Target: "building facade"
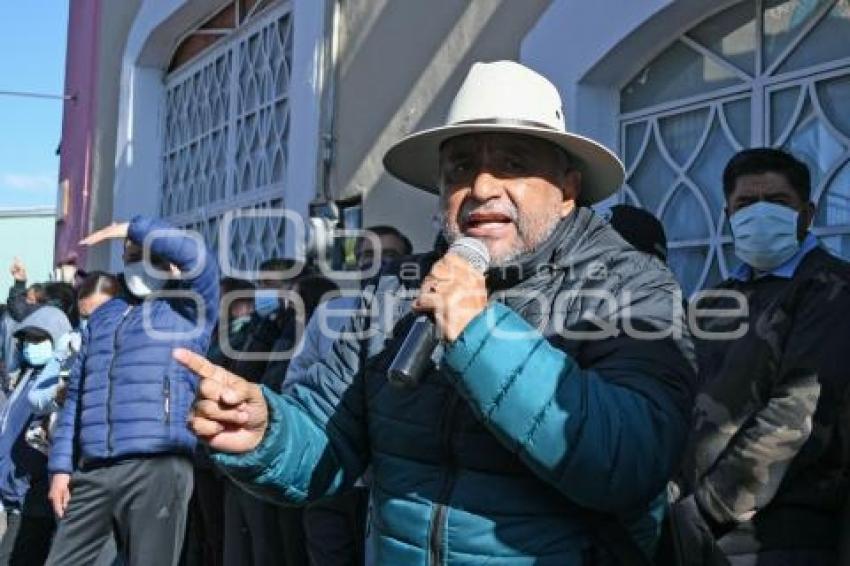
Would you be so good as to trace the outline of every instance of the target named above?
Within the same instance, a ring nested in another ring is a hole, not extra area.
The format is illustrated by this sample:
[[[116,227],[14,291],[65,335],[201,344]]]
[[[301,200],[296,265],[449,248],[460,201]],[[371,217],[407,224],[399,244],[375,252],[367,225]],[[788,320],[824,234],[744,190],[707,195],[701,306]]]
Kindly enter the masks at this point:
[[[439,124],[470,64],[475,60],[518,59],[549,76],[563,93],[569,127],[617,149],[627,165],[628,178],[615,200],[637,203],[659,216],[669,233],[671,265],[688,293],[726,277],[734,263],[719,177],[727,158],[742,147],[766,145],[788,148],[811,165],[816,185],[812,196],[819,208],[814,231],[836,254],[850,256],[850,106],[840,104],[850,92],[849,0],[648,0],[640,2],[560,0],[444,0],[440,2],[373,0],[141,0],[119,7],[101,0],[72,0],[72,10],[97,7],[96,84],[113,86],[113,93],[98,89],[98,107],[107,109],[86,127],[113,149],[94,154],[92,169],[101,172],[71,198],[89,198],[78,233],[139,212],[161,216],[199,231],[218,251],[225,271],[235,275],[269,257],[297,255],[306,237],[297,224],[309,214],[310,204],[335,200],[342,208],[346,227],[392,224],[409,234],[420,251],[433,242],[435,198],[393,180],[382,170],[381,159],[388,145],[410,131]],[[119,253],[91,258],[89,266],[117,267]],[[63,254],[80,233],[61,235]],[[75,42],[82,26],[69,30]]]

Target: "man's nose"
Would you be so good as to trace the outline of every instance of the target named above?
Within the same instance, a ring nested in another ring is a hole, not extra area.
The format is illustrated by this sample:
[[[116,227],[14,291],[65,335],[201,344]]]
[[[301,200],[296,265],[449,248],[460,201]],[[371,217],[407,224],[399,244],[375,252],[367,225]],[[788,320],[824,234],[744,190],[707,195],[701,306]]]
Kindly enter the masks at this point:
[[[500,196],[503,189],[502,185],[502,181],[485,168],[478,171],[473,180],[471,189],[471,195],[477,200],[483,202]]]

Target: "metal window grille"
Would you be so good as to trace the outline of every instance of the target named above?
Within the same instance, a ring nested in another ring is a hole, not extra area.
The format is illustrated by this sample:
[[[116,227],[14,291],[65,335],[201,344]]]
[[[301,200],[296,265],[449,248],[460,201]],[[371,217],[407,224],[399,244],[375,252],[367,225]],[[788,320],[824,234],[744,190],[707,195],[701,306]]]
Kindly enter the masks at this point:
[[[163,125],[163,146],[160,195],[160,214],[174,224],[198,231],[214,250],[227,245],[233,267],[255,269],[262,260],[282,254],[287,231],[280,216],[256,216],[233,221],[228,242],[219,242],[219,229],[225,212],[236,209],[281,209],[285,203],[290,114],[289,85],[291,76],[293,20],[290,3],[281,3],[252,19],[247,19],[227,38],[166,77]]]
[[[721,173],[730,156],[744,147],[767,146],[786,148],[809,165],[812,173],[812,199],[819,208],[812,231],[836,254],[850,259],[850,104],[850,41],[850,0],[746,0],[710,17],[681,36],[635,76],[621,91],[620,148],[628,171],[621,201],[643,206],[660,217],[668,234],[671,265],[687,295],[725,279],[737,264],[724,208]]]

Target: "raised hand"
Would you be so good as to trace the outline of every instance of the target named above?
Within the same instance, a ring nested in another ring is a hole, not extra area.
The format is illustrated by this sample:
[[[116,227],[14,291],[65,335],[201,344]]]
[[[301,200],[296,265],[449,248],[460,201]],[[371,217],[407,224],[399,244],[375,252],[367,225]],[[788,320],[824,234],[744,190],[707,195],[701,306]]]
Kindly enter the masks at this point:
[[[88,246],[92,246],[109,239],[122,239],[126,238],[128,233],[129,223],[123,222],[125,223],[113,223],[106,227],[96,231],[86,237],[79,242],[80,245]]]
[[[10,268],[10,272],[15,281],[24,282],[27,280],[27,274],[25,266],[23,262],[17,257],[15,257],[12,264]]]
[[[230,453],[243,453],[251,451],[263,440],[268,424],[268,408],[260,387],[211,363],[203,357],[187,349],[179,348],[172,353],[175,359],[197,375],[200,381],[194,409],[189,421],[189,427],[196,436],[215,450]]]

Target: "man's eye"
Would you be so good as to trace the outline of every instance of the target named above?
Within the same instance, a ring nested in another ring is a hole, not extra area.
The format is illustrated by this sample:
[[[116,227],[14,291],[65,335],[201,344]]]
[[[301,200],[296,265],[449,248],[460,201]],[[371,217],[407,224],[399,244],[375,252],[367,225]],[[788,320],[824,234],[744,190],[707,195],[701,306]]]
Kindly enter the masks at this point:
[[[468,172],[470,168],[469,164],[466,162],[458,162],[453,165],[451,169],[453,173],[458,174],[462,174]]]
[[[450,180],[456,180],[461,179],[468,175],[471,169],[471,167],[469,163],[465,161],[461,162],[457,162],[449,164],[446,171],[446,177]]]

